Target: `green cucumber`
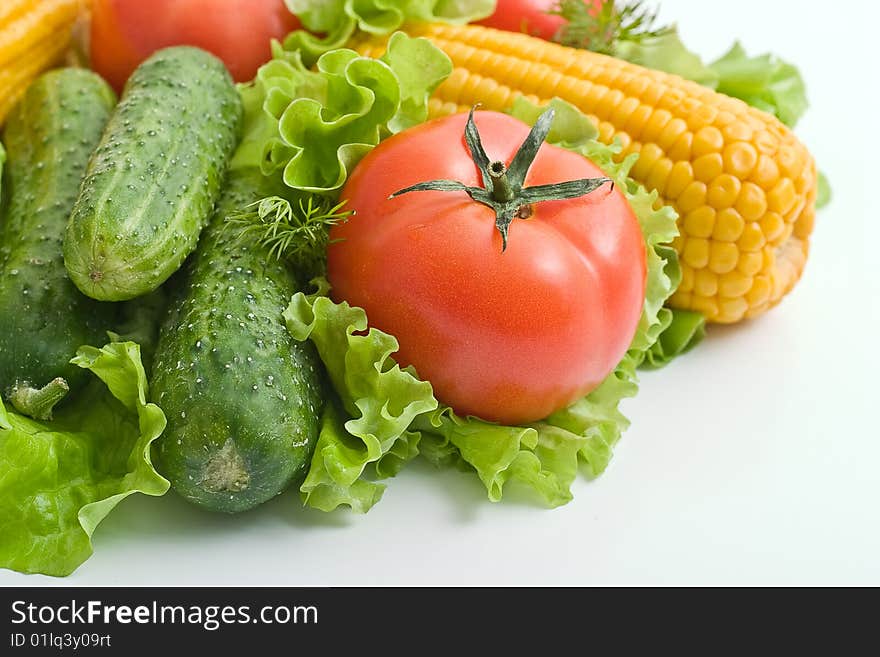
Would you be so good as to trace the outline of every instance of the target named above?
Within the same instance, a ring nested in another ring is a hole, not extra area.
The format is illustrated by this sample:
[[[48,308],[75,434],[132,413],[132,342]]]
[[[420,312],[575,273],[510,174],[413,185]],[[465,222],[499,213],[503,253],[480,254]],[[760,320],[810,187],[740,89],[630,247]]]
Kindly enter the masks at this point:
[[[0,394],[7,395],[18,409],[33,416],[48,416],[54,401],[70,387],[78,387],[87,377],[86,371],[68,363],[81,345],[105,343],[107,330],[113,326],[116,306],[100,303],[82,295],[68,278],[62,257],[62,238],[91,153],[98,142],[115,103],[115,94],[99,76],[81,69],[63,69],[47,73],[31,85],[11,115],[3,133],[8,156],[3,192],[5,211],[0,228]],[[41,393],[37,390],[49,384]]]
[[[169,424],[158,445],[158,468],[181,496],[209,510],[234,513],[255,507],[302,480],[309,466],[319,430],[322,370],[320,361],[311,344],[296,342],[288,332],[281,315],[298,289],[294,275],[261,246],[237,236],[225,226],[225,217],[261,198],[278,193],[257,170],[231,171],[213,218],[191,260],[171,282],[170,310],[162,329],[154,363],[150,398],[165,411]]]
[[[219,59],[195,47],[172,47],[157,52],[135,70],[93,156],[72,214],[64,243],[64,258],[70,277],[83,293],[93,298],[108,301],[127,300],[154,291],[174,273],[195,248],[218,195],[228,159],[236,145],[242,117],[241,100],[228,72]]]

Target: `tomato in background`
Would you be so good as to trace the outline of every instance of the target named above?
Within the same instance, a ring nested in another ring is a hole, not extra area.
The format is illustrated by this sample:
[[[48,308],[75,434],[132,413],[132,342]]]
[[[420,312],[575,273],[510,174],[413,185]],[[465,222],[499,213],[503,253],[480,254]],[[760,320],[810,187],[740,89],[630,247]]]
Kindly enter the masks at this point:
[[[479,22],[478,24],[503,30],[515,32],[524,32],[550,41],[560,28],[565,24],[565,20],[560,16],[548,13],[559,8],[559,0],[498,0],[495,13],[491,16]]]
[[[193,45],[211,52],[223,60],[235,80],[240,82],[252,79],[260,65],[271,58],[270,43],[271,38],[281,39],[299,26],[299,22],[287,9],[283,0],[93,0],[90,45],[92,67],[119,92],[134,68],[155,51],[172,45]]]
[[[522,32],[551,41],[567,22],[563,17],[550,13],[559,9],[561,0],[498,0],[494,14],[478,23],[485,26],[512,32]],[[596,8],[600,7],[604,0],[586,0],[587,4],[591,4]]]
[[[534,203],[530,218],[513,220],[505,252],[493,209],[472,200],[463,192],[422,191],[389,198],[391,194],[419,182],[446,179],[480,187],[481,175],[464,141],[466,113],[427,122],[384,140],[355,167],[341,195],[355,215],[331,229],[327,272],[334,300],[364,308],[371,325],[396,337],[400,346],[395,358],[402,366],[414,365],[420,377],[432,384],[436,397],[459,413],[512,425],[539,420],[575,401],[599,385],[621,360],[633,338],[644,304],[646,268],[645,246],[640,226],[622,190],[607,183],[581,198]],[[603,178],[603,172],[585,157],[552,145],[542,144],[526,177],[527,187],[584,178]],[[489,158],[509,163],[529,132],[529,127],[511,116],[494,112],[475,112],[475,122]]]

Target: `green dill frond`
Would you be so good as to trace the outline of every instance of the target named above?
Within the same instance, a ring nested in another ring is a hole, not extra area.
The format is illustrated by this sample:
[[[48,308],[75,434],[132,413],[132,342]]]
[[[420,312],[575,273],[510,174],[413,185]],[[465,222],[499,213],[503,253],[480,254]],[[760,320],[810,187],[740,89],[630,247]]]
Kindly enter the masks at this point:
[[[241,211],[227,217],[226,228],[238,232],[239,239],[252,239],[266,249],[270,258],[288,261],[299,271],[307,275],[317,275],[324,271],[326,260],[326,250],[329,243],[329,228],[346,220],[353,212],[343,210],[345,201],[334,204],[327,198],[311,194],[303,197],[293,204],[286,199],[276,196],[264,198],[251,204]]]
[[[633,0],[624,4],[617,4],[612,0],[603,0],[599,9],[595,10],[592,4],[583,0],[561,0],[558,9],[552,13],[562,16],[568,22],[557,35],[556,41],[564,45],[609,55],[614,55],[615,45],[620,42],[639,42],[647,38],[662,36],[671,30],[671,26],[654,27],[657,17],[657,10],[644,7],[643,0]]]

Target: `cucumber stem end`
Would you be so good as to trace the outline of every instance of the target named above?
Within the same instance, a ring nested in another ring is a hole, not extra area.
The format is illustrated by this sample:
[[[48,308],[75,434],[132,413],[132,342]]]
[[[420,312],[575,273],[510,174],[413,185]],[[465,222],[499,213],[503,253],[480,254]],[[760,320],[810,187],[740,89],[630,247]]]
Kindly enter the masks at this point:
[[[69,393],[69,384],[61,377],[55,379],[39,390],[26,383],[21,383],[14,386],[9,396],[9,401],[18,412],[41,421],[51,420],[54,407]]]

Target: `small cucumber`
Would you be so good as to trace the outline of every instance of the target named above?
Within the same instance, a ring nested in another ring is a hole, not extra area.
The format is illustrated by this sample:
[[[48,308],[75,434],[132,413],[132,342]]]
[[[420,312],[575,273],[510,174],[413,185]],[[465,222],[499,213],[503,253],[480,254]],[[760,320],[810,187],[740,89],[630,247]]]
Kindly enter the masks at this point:
[[[127,300],[154,291],[174,273],[194,249],[218,195],[226,164],[237,142],[242,115],[241,100],[228,72],[218,58],[194,47],[172,47],[157,52],[135,70],[91,160],[65,236],[64,259],[71,278],[83,293],[98,300],[112,301]]]
[[[0,394],[8,395],[20,411],[36,416],[47,416],[56,397],[86,380],[85,371],[68,363],[83,344],[103,344],[107,337],[105,331],[113,326],[115,307],[84,297],[68,278],[62,257],[62,238],[90,156],[99,139],[115,103],[115,94],[99,76],[81,69],[62,69],[45,74],[31,85],[9,118],[3,136],[9,156],[3,190],[5,213],[0,229]],[[54,382],[40,398],[37,389]]]
[[[311,344],[296,342],[288,332],[281,315],[298,289],[294,275],[260,246],[243,240],[225,227],[225,217],[262,197],[276,193],[259,171],[231,172],[213,218],[191,260],[170,283],[172,298],[155,357],[150,397],[168,416],[168,426],[158,445],[158,466],[179,494],[195,504],[217,512],[240,512],[261,504],[304,478],[317,440],[321,407],[321,363]]]

